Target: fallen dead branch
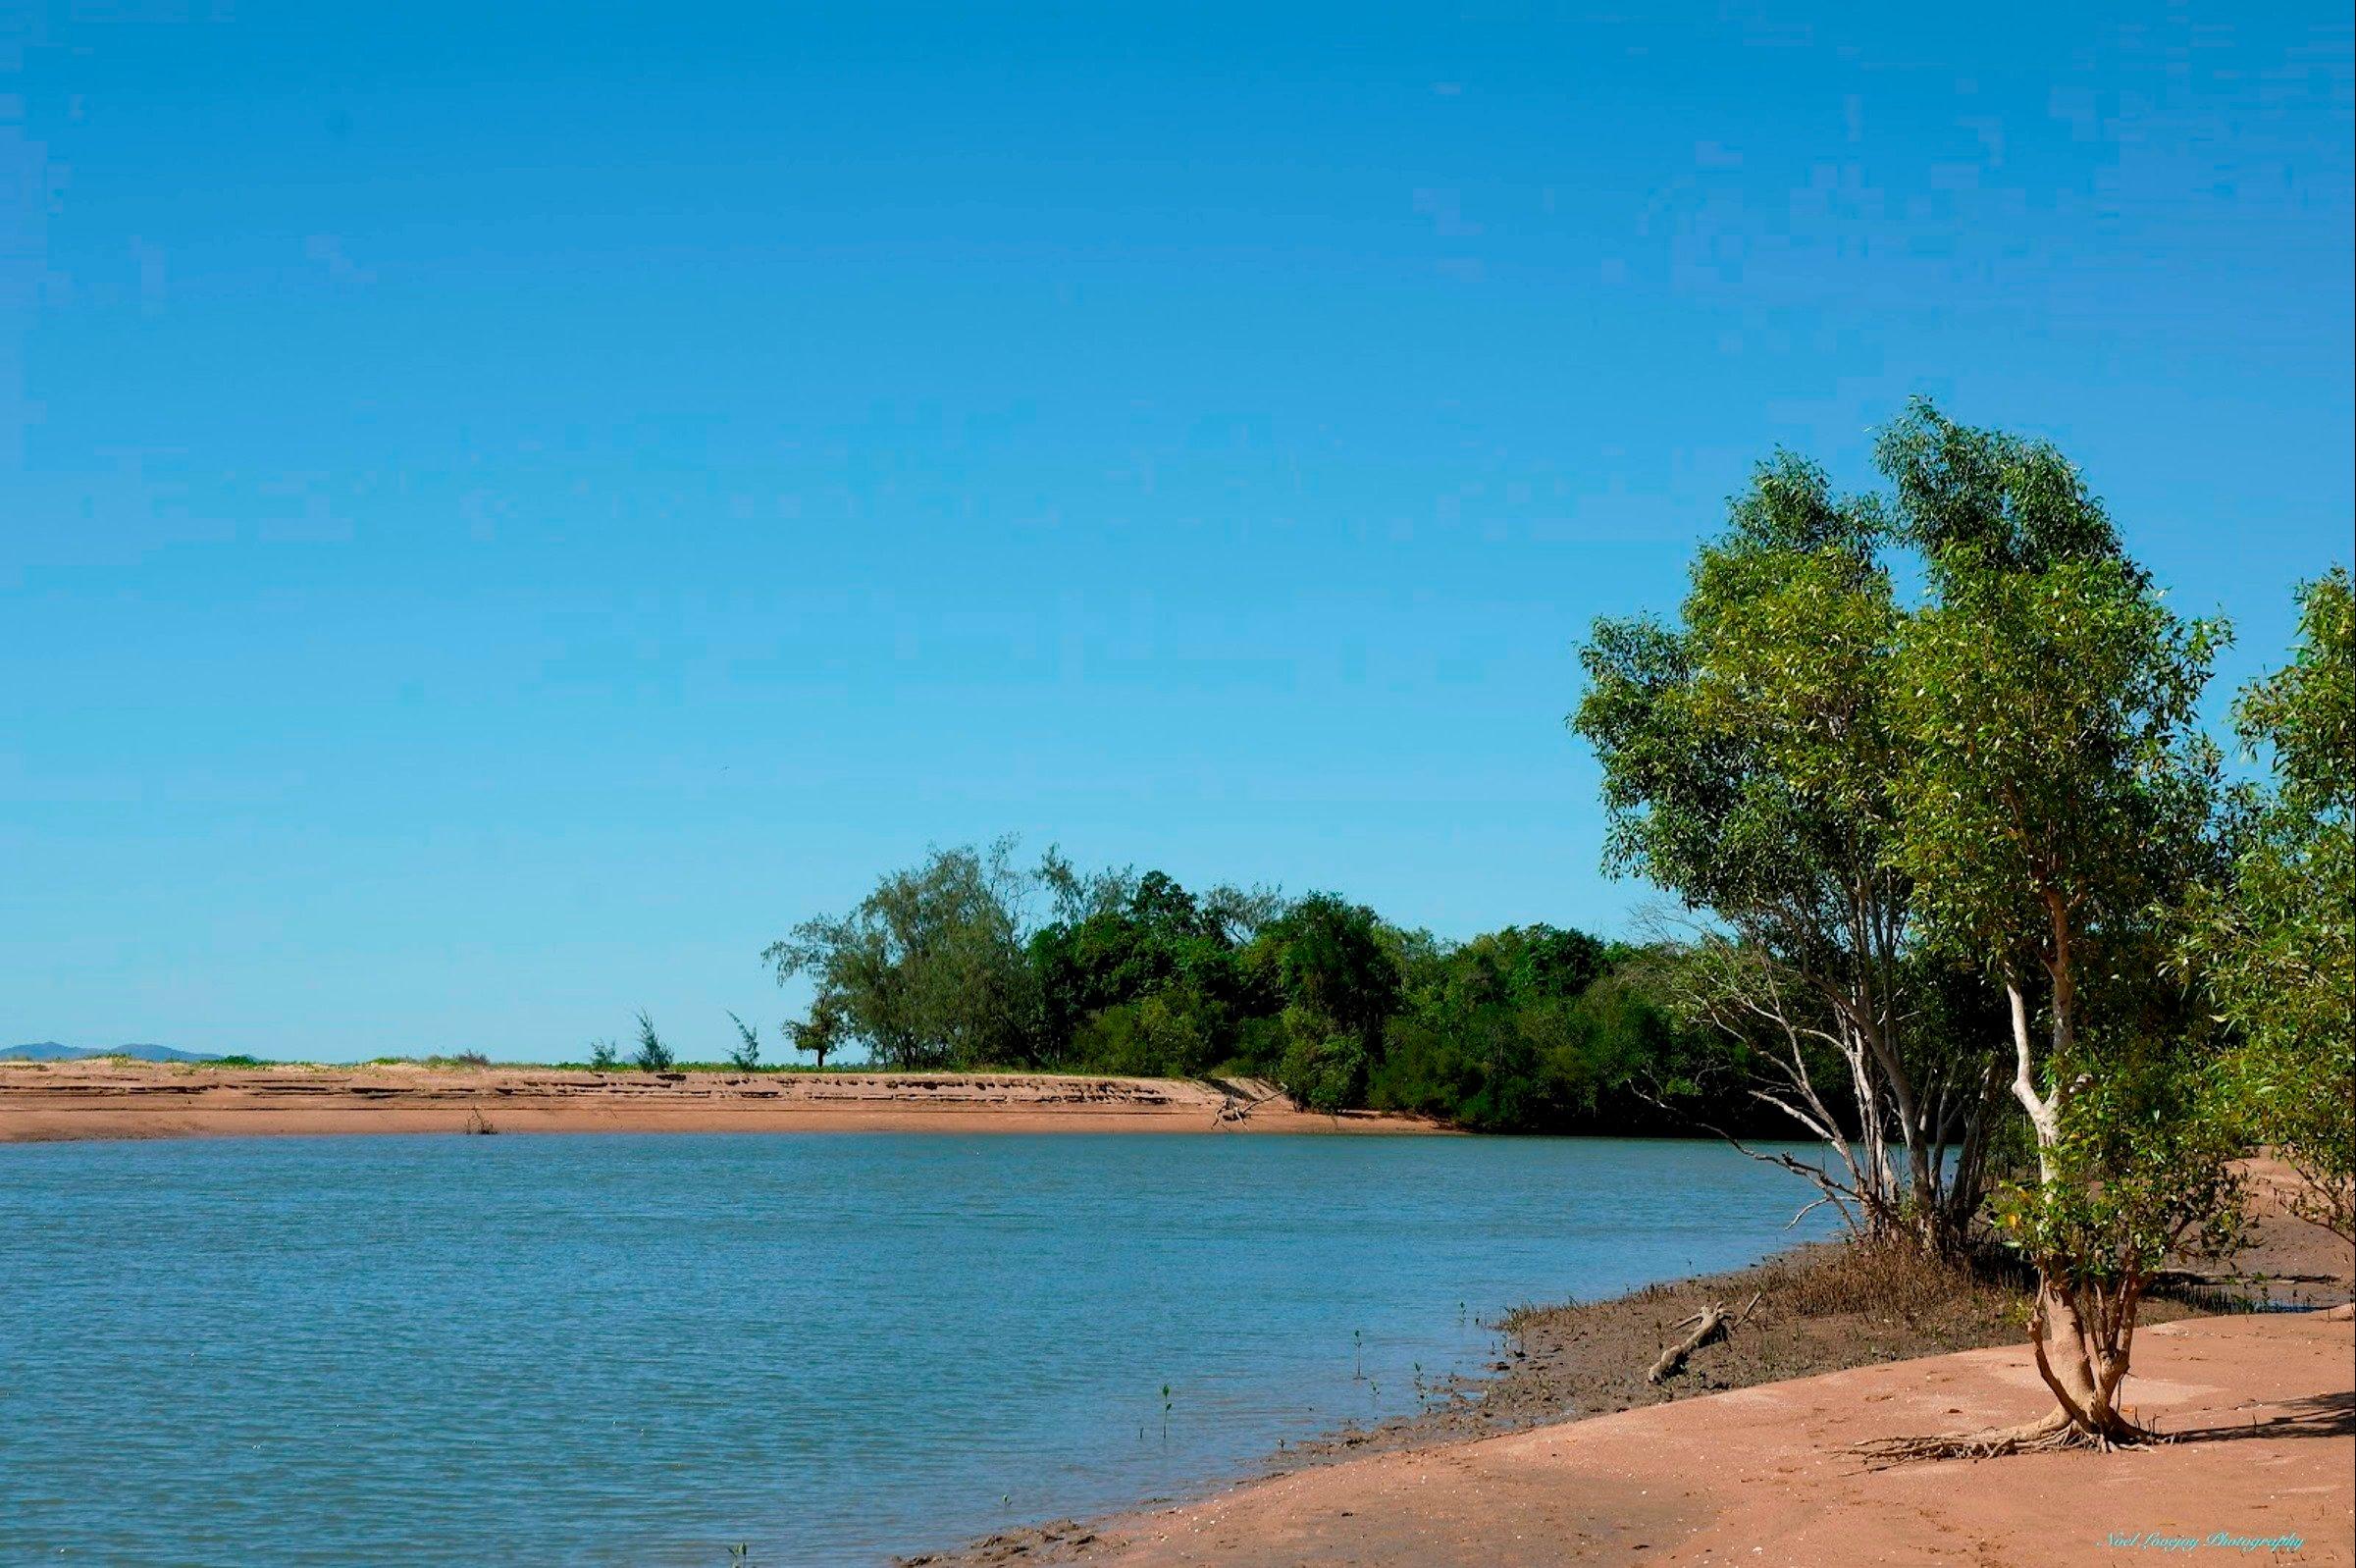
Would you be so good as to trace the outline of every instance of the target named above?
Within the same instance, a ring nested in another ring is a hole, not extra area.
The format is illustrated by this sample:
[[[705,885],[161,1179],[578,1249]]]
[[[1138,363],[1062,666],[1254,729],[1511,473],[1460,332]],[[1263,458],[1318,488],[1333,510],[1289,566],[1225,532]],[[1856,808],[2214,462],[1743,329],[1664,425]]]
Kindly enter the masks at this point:
[[[1724,1340],[1746,1321],[1760,1299],[1760,1293],[1755,1292],[1739,1314],[1731,1313],[1726,1303],[1713,1303],[1702,1312],[1681,1321],[1676,1327],[1692,1330],[1682,1341],[1663,1350],[1647,1376],[1648,1383],[1658,1385],[1682,1372],[1692,1354],[1704,1346]]]

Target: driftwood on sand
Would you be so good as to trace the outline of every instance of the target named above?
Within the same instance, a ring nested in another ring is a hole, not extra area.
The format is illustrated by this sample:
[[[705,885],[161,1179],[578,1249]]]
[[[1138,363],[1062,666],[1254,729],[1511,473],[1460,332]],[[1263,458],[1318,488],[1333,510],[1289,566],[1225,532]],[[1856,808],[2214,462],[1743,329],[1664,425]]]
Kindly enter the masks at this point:
[[[1713,1303],[1703,1311],[1682,1321],[1675,1327],[1691,1330],[1683,1340],[1664,1349],[1647,1376],[1648,1383],[1658,1385],[1682,1372],[1692,1354],[1702,1347],[1723,1340],[1749,1317],[1761,1297],[1755,1292],[1740,1313],[1732,1313],[1726,1303]]]

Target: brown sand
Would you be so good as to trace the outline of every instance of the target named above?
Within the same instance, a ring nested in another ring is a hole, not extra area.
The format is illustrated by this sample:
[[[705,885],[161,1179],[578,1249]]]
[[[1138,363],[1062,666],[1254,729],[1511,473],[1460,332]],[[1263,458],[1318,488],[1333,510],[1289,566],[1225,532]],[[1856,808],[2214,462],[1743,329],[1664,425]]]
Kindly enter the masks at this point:
[[[1997,1426],[2031,1418],[2051,1403],[2024,1350],[2006,1347],[1851,1370],[1435,1448],[1386,1453],[1248,1484],[1208,1501],[1036,1535],[1019,1555],[979,1549],[965,1561],[1087,1562],[1145,1568],[1403,1564],[1525,1568],[1567,1563],[1754,1564],[1774,1568],[1903,1563],[2019,1568],[2192,1555],[2199,1559],[2346,1565],[2356,1560],[2350,1483],[2356,1466],[2356,1346],[2349,1322],[2312,1313],[2187,1319],[2137,1335],[2133,1409],[2180,1440],[2136,1451],[2066,1453],[1872,1468],[1850,1449],[1870,1438]],[[2246,1551],[2207,1542],[2216,1534],[2300,1539],[2297,1549]],[[2204,1542],[2195,1552],[2161,1540]]]
[[[1204,1501],[1089,1524],[1068,1521],[1011,1533],[922,1561],[938,1568],[1004,1568],[1012,1563],[1217,1564],[1269,1568],[1282,1564],[1842,1563],[2069,1564],[2186,1554],[2151,1538],[2299,1533],[2303,1548],[2277,1555],[2205,1545],[2192,1554],[2248,1561],[2351,1562],[2351,1456],[2356,1453],[2356,1346],[2344,1315],[2199,1317],[2183,1298],[2146,1301],[2128,1396],[2135,1410],[2187,1440],[2142,1453],[2052,1455],[1873,1471],[1847,1450],[1876,1437],[1981,1430],[2040,1415],[2049,1402],[2022,1342],[2023,1282],[1834,1246],[1810,1246],[1727,1275],[1671,1282],[1613,1299],[1517,1311],[1507,1321],[1506,1358],[1415,1417],[1339,1433],[1286,1450],[1279,1472]],[[2283,1169],[2250,1161],[2251,1236],[2226,1279],[2177,1284],[2193,1298],[2345,1304],[2356,1289],[2356,1256],[2345,1241],[2282,1213]],[[1710,1301],[1750,1301],[1759,1303],[1744,1332],[1698,1354],[1686,1376],[1654,1388],[1642,1374],[1682,1317]],[[2143,1541],[2113,1547],[2111,1531]]]
[[[1322,1115],[1299,1111],[1257,1080],[1232,1080],[1232,1094],[1204,1082],[1079,1075],[924,1072],[654,1073],[407,1066],[227,1068],[110,1060],[67,1063],[0,1063],[0,1143],[66,1139],[466,1131],[478,1117],[497,1132],[906,1130],[959,1132],[1429,1132],[1445,1130],[1423,1119],[1367,1114]]]

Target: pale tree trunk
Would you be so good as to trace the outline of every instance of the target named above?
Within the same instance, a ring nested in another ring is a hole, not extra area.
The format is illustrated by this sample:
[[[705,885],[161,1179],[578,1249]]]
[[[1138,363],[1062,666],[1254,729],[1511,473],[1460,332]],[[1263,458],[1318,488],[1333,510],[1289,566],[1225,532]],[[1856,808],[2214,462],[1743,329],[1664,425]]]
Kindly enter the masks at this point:
[[[1879,1460],[1993,1455],[2078,1444],[2106,1447],[2148,1440],[2153,1435],[2130,1420],[2119,1406],[2119,1391],[2128,1374],[2134,1327],[2146,1282],[2137,1273],[2110,1288],[2076,1278],[2060,1259],[2039,1258],[2039,1286],[2032,1307],[2029,1343],[2037,1370],[2056,1404],[2043,1418],[2012,1428],[1971,1434],[1891,1439],[1862,1445],[1860,1451]],[[2050,1094],[2039,1093],[2027,998],[2016,976],[2005,976],[2015,1051],[2013,1092],[2029,1119],[2037,1139],[2040,1185],[2049,1189],[2064,1177],[2057,1168],[2056,1153],[2068,1084],[2059,1081]],[[2067,1044],[2072,1024],[2067,971],[2056,973],[2055,1044]]]
[[[2031,1322],[2031,1345],[2039,1373],[2057,1401],[2056,1412],[2021,1432],[2058,1440],[2082,1439],[2106,1446],[2150,1436],[2120,1412],[2117,1392],[2128,1374],[2133,1333],[2145,1284],[2134,1276],[2113,1289],[2085,1285],[2061,1276],[2051,1260],[2039,1259],[2039,1288]],[[2018,982],[2008,975],[2006,984],[2016,1050],[2015,1095],[2028,1116],[2037,1139],[2040,1185],[2049,1189],[2061,1178],[2054,1159],[2068,1084],[2058,1082],[2049,1094],[2038,1093],[2026,998]],[[2054,968],[2053,1041],[2057,1050],[2068,1044],[2074,1026],[2072,991],[2065,945]]]

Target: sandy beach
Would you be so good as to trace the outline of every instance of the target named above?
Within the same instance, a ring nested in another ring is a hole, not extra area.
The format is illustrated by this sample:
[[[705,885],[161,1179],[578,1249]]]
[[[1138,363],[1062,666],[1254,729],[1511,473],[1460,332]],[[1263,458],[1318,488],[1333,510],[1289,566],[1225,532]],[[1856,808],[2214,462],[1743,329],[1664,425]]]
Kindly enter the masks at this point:
[[[2356,1254],[2339,1238],[2281,1210],[2289,1173],[2263,1158],[2244,1163],[2252,1196],[2249,1243],[2233,1262],[2237,1293],[2329,1309],[2211,1315],[2168,1295],[2147,1301],[2127,1392],[2132,1413],[2177,1440],[2146,1449],[1877,1466],[1855,1451],[1877,1438],[1997,1428],[2038,1416],[2052,1403],[2020,1335],[2017,1300],[1999,1284],[1885,1278],[1841,1261],[1839,1247],[1811,1246],[1725,1276],[1676,1281],[1608,1300],[1528,1310],[1507,1321],[1516,1349],[1465,1398],[1374,1430],[1347,1430],[1292,1449],[1269,1472],[1205,1497],[1093,1521],[1061,1521],[906,1561],[913,1568],[1004,1568],[1017,1563],[1088,1563],[1132,1568],[1275,1568],[1400,1564],[1525,1568],[1555,1564],[1954,1564],[1961,1568],[2039,1568],[2166,1557],[2312,1564],[2356,1564],[2356,1329],[2346,1304],[2356,1289]],[[1647,1385],[1641,1371],[1687,1311],[1759,1292],[1762,1325],[1698,1355],[1693,1372],[1664,1387]]]
[[[1020,1552],[983,1546],[959,1563],[1083,1562],[1148,1568],[1407,1564],[1529,1568],[1567,1563],[1758,1564],[1768,1568],[1818,1568],[1825,1564],[1954,1564],[1961,1568],[2038,1568],[2189,1555],[2197,1559],[2343,1565],[2356,1560],[2349,1497],[2356,1465],[2356,1349],[2348,1320],[2317,1313],[2201,1318],[2161,1325],[2138,1336],[2135,1410],[2181,1440],[2113,1455],[2084,1451],[1875,1468],[1851,1450],[1870,1438],[1997,1426],[2034,1416],[2050,1402],[2024,1348],[1991,1348],[1731,1391],[1440,1448],[1386,1453],[1245,1485],[1209,1500],[1043,1534]],[[2278,1551],[2239,1544],[2273,1540]]]
[[[1228,1080],[1226,1089],[1202,1081],[1027,1073],[819,1072],[773,1073],[589,1071],[411,1066],[226,1068],[107,1059],[62,1063],[0,1062],[0,1142],[115,1138],[464,1132],[485,1123],[495,1132],[799,1131],[1432,1133],[1447,1130],[1423,1119],[1363,1113],[1331,1116],[1302,1112],[1258,1080]]]

